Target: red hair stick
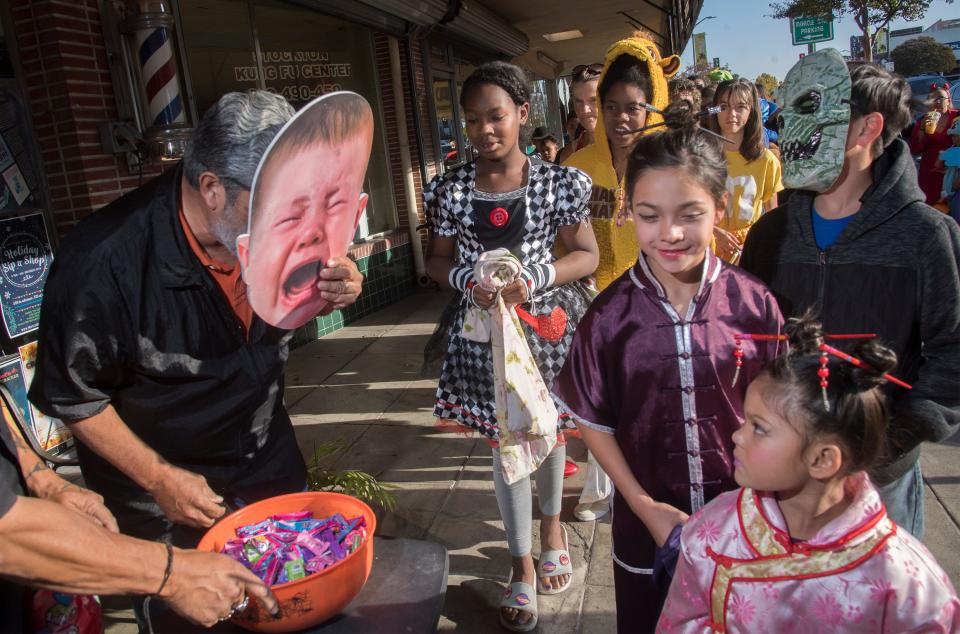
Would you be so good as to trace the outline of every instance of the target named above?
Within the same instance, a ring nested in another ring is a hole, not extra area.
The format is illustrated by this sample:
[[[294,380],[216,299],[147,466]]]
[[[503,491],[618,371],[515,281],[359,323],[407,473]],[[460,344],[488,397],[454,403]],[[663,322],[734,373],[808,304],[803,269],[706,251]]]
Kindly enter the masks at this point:
[[[822,344],[818,347],[824,351],[829,353],[860,368],[875,371],[870,365],[857,358],[826,344]],[[883,373],[883,378],[897,385],[912,390],[912,386],[888,373]]]

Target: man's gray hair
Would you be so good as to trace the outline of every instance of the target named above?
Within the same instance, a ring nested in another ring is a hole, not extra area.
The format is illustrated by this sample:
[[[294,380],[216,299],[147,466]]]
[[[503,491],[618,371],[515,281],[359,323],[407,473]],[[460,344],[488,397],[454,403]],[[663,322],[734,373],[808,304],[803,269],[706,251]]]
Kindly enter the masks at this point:
[[[196,129],[184,155],[183,164],[186,178],[193,187],[199,187],[199,176],[206,171],[212,172],[220,178],[226,191],[226,201],[229,208],[240,189],[250,189],[257,166],[265,150],[284,124],[294,116],[295,110],[281,95],[265,90],[252,90],[247,92],[233,92],[225,94],[205,113]]]

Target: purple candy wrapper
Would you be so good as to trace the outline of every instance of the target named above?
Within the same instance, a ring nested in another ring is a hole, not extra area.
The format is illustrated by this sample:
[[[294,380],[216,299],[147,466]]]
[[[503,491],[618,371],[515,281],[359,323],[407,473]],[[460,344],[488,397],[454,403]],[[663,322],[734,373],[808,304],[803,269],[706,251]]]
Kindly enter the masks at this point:
[[[342,543],[345,537],[351,533],[363,520],[362,516],[352,520],[344,526],[342,531],[338,534],[339,541]]]
[[[322,556],[316,557],[305,563],[305,567],[308,573],[319,572],[336,563],[336,560],[331,555],[327,554]]]
[[[339,561],[345,558],[346,554],[341,547],[338,541],[333,534],[332,530],[328,529],[322,533],[321,538],[325,541],[329,543],[330,551],[338,562]]]
[[[314,556],[318,556],[322,555],[329,550],[329,545],[328,543],[317,538],[308,533],[302,533],[297,536],[296,544],[300,546],[304,550],[308,551]]]
[[[266,519],[256,524],[236,528],[236,535],[239,537],[249,537],[270,531],[274,527],[270,519]]]
[[[271,553],[271,557],[261,577],[265,583],[269,586],[275,585],[283,566],[283,559],[278,552],[274,553]]]
[[[268,585],[274,585],[300,579],[334,565],[359,548],[367,537],[363,516],[348,520],[338,513],[328,518],[314,518],[311,511],[302,512],[276,515],[263,521],[235,529],[239,539],[228,540],[221,552],[244,564]]]
[[[311,511],[302,511],[298,512],[274,515],[272,518],[274,522],[289,521],[297,521],[311,519],[313,515]]]
[[[289,521],[280,520],[275,522],[277,529],[288,531],[300,532],[313,530],[323,524],[322,520],[310,519],[303,519],[305,520]]]

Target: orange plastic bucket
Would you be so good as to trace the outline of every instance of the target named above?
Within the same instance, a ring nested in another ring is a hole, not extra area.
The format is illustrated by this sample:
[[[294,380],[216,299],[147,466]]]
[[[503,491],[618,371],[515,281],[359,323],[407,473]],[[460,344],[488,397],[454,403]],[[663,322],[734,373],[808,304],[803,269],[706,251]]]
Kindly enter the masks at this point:
[[[273,586],[272,590],[280,605],[280,614],[276,617],[269,615],[259,602],[251,598],[249,608],[231,621],[246,629],[259,632],[291,632],[315,626],[338,614],[360,591],[368,578],[373,562],[373,536],[376,529],[376,518],[371,508],[358,499],[338,493],[320,492],[306,492],[273,497],[247,506],[225,517],[208,530],[197,546],[199,550],[220,552],[227,540],[236,538],[235,528],[259,522],[273,515],[311,510],[316,518],[325,518],[338,513],[348,519],[362,515],[366,523],[367,537],[358,549],[333,566],[299,580]]]

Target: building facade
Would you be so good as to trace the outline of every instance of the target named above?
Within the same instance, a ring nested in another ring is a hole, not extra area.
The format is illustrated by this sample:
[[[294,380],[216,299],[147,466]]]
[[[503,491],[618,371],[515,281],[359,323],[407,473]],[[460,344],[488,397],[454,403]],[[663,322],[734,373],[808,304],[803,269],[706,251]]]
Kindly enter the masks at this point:
[[[960,62],[960,19],[952,19],[950,20],[939,20],[927,28],[916,27],[912,28],[891,31],[889,35],[889,47],[891,51],[904,42],[919,37],[931,37],[943,44],[950,46],[956,59]]]
[[[451,166],[472,158],[458,103],[461,83],[476,65],[491,59],[514,60],[527,70],[533,91],[532,125],[545,125],[560,137],[565,107],[562,75],[577,63],[601,60],[606,46],[635,27],[610,7],[612,32],[598,34],[592,59],[557,59],[560,51],[546,33],[563,9],[554,2],[542,17],[521,14],[535,7],[499,2],[462,3],[456,0],[368,0],[346,3],[327,0],[8,0],[0,13],[0,134],[4,140],[0,153],[13,155],[15,174],[4,173],[0,194],[0,217],[41,213],[54,248],[79,220],[172,166],[192,125],[225,92],[255,88],[275,90],[297,107],[325,92],[342,89],[358,92],[372,104],[377,128],[365,189],[371,198],[350,251],[367,277],[362,298],[352,307],[315,320],[296,333],[296,342],[308,341],[389,304],[427,282],[423,266],[426,238],[421,197],[424,183]],[[681,51],[700,7],[700,1],[665,0],[628,16],[661,37],[665,53]],[[21,340],[4,341],[5,354]]]

